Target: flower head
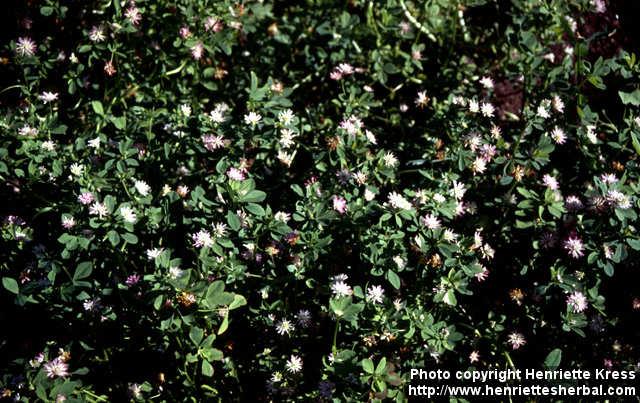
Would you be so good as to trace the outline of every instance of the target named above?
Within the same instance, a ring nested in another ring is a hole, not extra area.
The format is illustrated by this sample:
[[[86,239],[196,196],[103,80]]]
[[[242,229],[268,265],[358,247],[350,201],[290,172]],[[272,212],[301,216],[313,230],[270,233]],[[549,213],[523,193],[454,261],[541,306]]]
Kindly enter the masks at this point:
[[[567,298],[567,305],[574,313],[578,313],[582,312],[587,308],[588,304],[586,296],[581,292],[577,291],[570,294]]]
[[[379,304],[383,302],[384,294],[384,290],[381,286],[377,285],[375,286],[370,286],[367,290],[367,300]]]
[[[204,52],[204,48],[203,43],[199,42],[190,48],[190,49],[192,57],[196,60],[200,60],[202,57]]]
[[[556,126],[552,131],[551,133],[551,137],[557,145],[558,144],[564,144],[566,141],[567,137],[564,131],[560,128]]]
[[[584,246],[582,240],[576,236],[572,236],[564,241],[564,248],[570,256],[576,259],[584,255]]]
[[[276,326],[276,330],[278,334],[283,335],[288,335],[295,330],[295,327],[292,322],[286,319],[282,319]]]
[[[335,281],[331,286],[331,290],[333,294],[337,297],[344,297],[349,296],[353,294],[353,291],[350,286],[343,281]]]
[[[303,362],[301,358],[300,357],[295,355],[291,355],[289,359],[286,363],[286,370],[293,374],[297,373],[301,371],[303,366]]]
[[[45,104],[56,101],[59,95],[60,94],[46,91],[39,96],[39,99],[43,101]]]
[[[141,20],[142,17],[140,11],[137,7],[132,6],[132,7],[127,8],[125,12],[125,17],[129,20],[132,25],[138,25]]]
[[[216,135],[208,134],[210,135],[205,135],[202,137],[202,141],[205,148],[209,151],[213,151],[217,149],[222,148],[225,146],[224,137],[220,135]]]
[[[103,42],[106,38],[103,29],[101,26],[93,26],[90,32],[89,33],[89,39],[93,42],[98,42],[96,43]]]
[[[228,178],[232,180],[238,181],[242,181],[246,179],[245,173],[241,170],[237,168],[233,167],[232,167],[228,169],[227,174]]]
[[[37,48],[35,42],[31,38],[27,37],[18,38],[16,45],[16,53],[22,57],[26,57],[33,56],[35,53]]]
[[[197,248],[207,247],[211,247],[214,243],[213,239],[211,235],[207,230],[201,230],[196,233],[192,234],[193,246]]]
[[[333,196],[333,209],[339,213],[341,214],[345,214],[347,210],[347,203],[345,198],[341,196]]]
[[[120,208],[120,213],[122,216],[125,222],[130,223],[135,223],[137,219],[136,213],[135,212],[132,208],[127,206],[124,206]]]
[[[299,325],[303,327],[308,327],[311,323],[311,314],[308,310],[304,309],[300,309],[296,315],[296,319]]]
[[[413,208],[412,204],[401,195],[399,193],[395,192],[391,192],[388,196],[388,202],[390,206],[396,209],[405,210],[409,210]]]
[[[135,189],[143,196],[147,196],[149,193],[151,189],[149,185],[144,181],[138,180],[136,180],[134,184]]]
[[[98,218],[103,218],[109,214],[107,207],[102,203],[98,202],[94,202],[91,206],[89,210],[89,214],[92,215],[96,215],[100,217]]]
[[[252,111],[250,112],[244,116],[244,120],[245,124],[249,125],[254,126],[258,124],[262,118],[263,117],[259,114],[255,112]]]
[[[521,347],[526,344],[526,339],[521,333],[513,332],[512,333],[508,335],[508,342],[511,346],[513,350],[519,349]]]
[[[57,357],[51,361],[44,364],[44,369],[47,375],[47,377],[51,378],[60,377],[64,377],[69,376],[68,365],[61,357]]]

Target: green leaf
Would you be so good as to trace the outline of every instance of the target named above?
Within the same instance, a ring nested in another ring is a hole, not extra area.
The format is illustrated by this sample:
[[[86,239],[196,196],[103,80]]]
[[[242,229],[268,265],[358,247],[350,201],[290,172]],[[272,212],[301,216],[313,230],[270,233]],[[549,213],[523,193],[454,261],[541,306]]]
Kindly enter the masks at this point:
[[[122,117],[111,117],[111,121],[117,129],[122,130],[124,130],[126,126],[126,117],[124,116],[120,116]]]
[[[266,197],[266,193],[262,191],[258,190],[252,190],[245,195],[240,198],[241,203],[242,202],[249,203],[258,203],[263,201]]]
[[[265,211],[263,207],[258,204],[252,203],[248,203],[245,207],[246,210],[259,217],[261,217],[265,215]]]
[[[210,377],[213,375],[214,371],[213,367],[207,360],[203,360],[201,366],[201,371],[204,376]]]
[[[562,355],[562,350],[558,348],[552,350],[547,356],[544,362],[545,367],[552,369],[554,369],[558,367],[561,361]]]
[[[137,244],[138,240],[137,236],[131,233],[124,233],[123,235],[122,233],[122,237],[127,243],[132,244]]]
[[[218,330],[217,335],[220,335],[226,331],[228,327],[229,323],[228,314],[224,317],[223,321]]]
[[[375,370],[375,374],[378,375],[382,375],[384,372],[386,368],[386,357],[383,357],[378,364]]]
[[[227,215],[227,222],[231,228],[235,231],[239,230],[241,226],[241,222],[239,218],[236,214],[231,211],[229,211]]]
[[[392,270],[388,270],[387,273],[387,278],[388,280],[394,288],[399,289],[401,284],[400,277]]]
[[[457,304],[457,300],[455,296],[455,293],[453,289],[449,289],[445,294],[443,300],[446,304],[453,306],[455,306]]]
[[[640,250],[640,239],[627,239],[627,242],[632,249],[636,250]]]
[[[204,334],[203,330],[198,327],[192,327],[189,334],[189,337],[193,343],[197,346],[199,346],[203,338]]]
[[[636,153],[640,155],[640,142],[638,139],[638,138],[635,133],[632,132],[631,135],[632,143],[634,150],[635,148]]]
[[[630,104],[636,106],[640,106],[640,89],[637,89],[632,92],[628,93],[627,93],[620,91],[618,93],[621,100],[623,104],[627,105]]]
[[[221,281],[215,281],[209,286],[205,295],[205,299],[207,304],[209,308],[213,309],[219,306],[231,304],[234,299],[234,295],[230,293],[224,291],[224,283]]]
[[[2,283],[5,289],[15,294],[19,294],[19,286],[16,280],[12,278],[8,277],[3,277],[2,279]]]
[[[367,359],[362,360],[361,365],[365,372],[372,374],[374,373],[374,364],[372,360],[367,358]]]
[[[93,267],[92,262],[86,261],[79,264],[78,265],[73,276],[73,281],[75,281],[89,277],[92,272]]]
[[[53,7],[48,6],[44,6],[40,8],[40,13],[44,16],[49,16],[53,13],[54,9]]]
[[[104,116],[104,111],[102,103],[99,101],[92,101],[91,103],[92,109],[93,107],[94,112],[101,116]]]
[[[114,247],[117,246],[120,241],[120,237],[118,233],[114,230],[110,230],[107,234],[107,236],[110,242]]]
[[[241,295],[237,294],[235,294],[232,302],[229,306],[229,310],[237,309],[238,308],[243,306],[247,304],[247,302],[245,298]]]

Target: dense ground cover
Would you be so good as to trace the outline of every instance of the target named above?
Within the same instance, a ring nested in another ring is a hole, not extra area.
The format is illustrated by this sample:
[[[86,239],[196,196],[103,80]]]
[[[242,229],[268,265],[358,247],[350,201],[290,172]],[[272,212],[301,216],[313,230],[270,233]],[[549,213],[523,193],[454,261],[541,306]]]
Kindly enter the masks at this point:
[[[347,1],[315,0],[296,2],[183,0],[21,1],[10,1],[3,16],[0,87],[0,213],[3,219],[0,258],[0,390],[6,399],[58,401],[317,400],[361,401],[383,399],[405,401],[410,368],[479,368],[532,367],[637,368],[640,311],[638,209],[640,134],[640,65],[637,59],[639,2],[616,0],[426,0]]]

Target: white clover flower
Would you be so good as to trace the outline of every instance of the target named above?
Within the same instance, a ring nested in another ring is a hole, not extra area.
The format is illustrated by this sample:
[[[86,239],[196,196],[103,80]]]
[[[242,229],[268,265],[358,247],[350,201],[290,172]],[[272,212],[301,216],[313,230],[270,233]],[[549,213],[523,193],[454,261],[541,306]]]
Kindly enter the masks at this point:
[[[173,266],[169,268],[169,275],[172,279],[176,279],[181,277],[184,273],[184,270],[180,269],[179,267]]]
[[[282,381],[283,377],[282,373],[280,371],[276,371],[272,374],[271,378],[271,382],[276,383],[278,383]]]
[[[37,49],[36,43],[30,38],[26,37],[18,38],[16,45],[16,53],[23,57],[33,56]]]
[[[295,116],[294,115],[292,110],[288,109],[287,109],[283,111],[280,111],[278,115],[278,119],[280,123],[286,126],[288,126],[292,123]]]
[[[432,198],[433,198],[434,201],[440,204],[445,202],[446,200],[445,196],[439,193],[435,193]]]
[[[556,178],[546,173],[543,177],[543,182],[545,186],[552,190],[556,190],[559,188],[559,184]]]
[[[288,335],[295,330],[295,327],[293,323],[286,319],[282,319],[281,321],[277,323],[276,328],[277,333],[281,335]]]
[[[566,141],[567,137],[564,131],[560,128],[556,126],[552,131],[551,133],[551,137],[557,145],[558,144],[564,144]]]
[[[226,104],[222,103],[217,105],[216,106],[209,114],[210,119],[215,123],[223,123],[225,119],[225,118],[224,114],[227,109],[228,111],[228,106]]]
[[[45,364],[44,365],[44,369],[47,375],[47,377],[52,378],[61,377],[65,377],[69,376],[68,368],[68,364],[63,361],[59,356],[53,360]]]
[[[227,235],[227,225],[222,223],[216,223],[213,227],[213,232],[216,237],[223,237]]]
[[[56,147],[56,143],[50,140],[46,140],[48,141],[43,141],[43,142],[41,145],[41,146],[44,150],[52,152],[55,151]]]
[[[93,26],[89,34],[89,39],[93,42],[98,42],[96,43],[102,42],[107,38],[104,34],[102,27],[97,26]]]
[[[597,144],[598,140],[597,139],[596,132],[595,134],[596,126],[594,125],[587,125],[586,128],[586,133],[587,137],[590,141],[593,144]]]
[[[90,207],[89,212],[90,215],[96,215],[100,218],[102,219],[103,218],[109,214],[107,207],[102,203],[98,202],[94,202]]]
[[[192,235],[193,246],[197,248],[210,247],[214,245],[214,241],[211,235],[207,230],[201,230],[196,233]]]
[[[588,305],[587,297],[581,292],[577,291],[567,296],[567,304],[571,310],[575,313],[579,313],[585,311]]]
[[[387,152],[383,157],[383,161],[385,166],[392,168],[398,165],[398,160],[395,155],[391,152]]]
[[[78,176],[82,175],[82,174],[84,170],[84,165],[76,163],[74,163],[70,166],[70,170],[73,175]]]
[[[377,140],[374,134],[369,130],[365,130],[365,135],[368,141],[375,145],[377,145]]]
[[[245,124],[249,125],[254,126],[258,124],[262,118],[262,116],[253,111],[246,114],[244,116],[244,120]]]
[[[486,160],[482,158],[478,157],[476,157],[476,158],[472,164],[471,169],[474,174],[482,174],[486,169]]]
[[[280,145],[285,148],[289,148],[295,144],[294,140],[298,135],[291,130],[289,129],[282,129],[281,132],[281,136],[279,140]]]
[[[486,117],[493,117],[495,109],[493,105],[489,103],[482,103],[481,109],[482,115],[484,115]]]
[[[443,239],[448,242],[455,242],[457,239],[458,238],[458,234],[457,234],[450,229],[445,229],[443,233]]]
[[[136,180],[134,186],[138,193],[143,196],[147,196],[149,193],[151,189],[149,185],[144,181],[138,180]]]
[[[480,84],[484,87],[488,89],[490,89],[494,88],[494,84],[493,80],[489,77],[484,76],[479,80]]]
[[[402,269],[405,267],[406,263],[404,259],[401,256],[397,255],[392,258],[392,259],[395,264],[396,264],[397,268],[401,270]]]
[[[584,255],[584,245],[581,239],[577,237],[572,236],[564,241],[564,248],[570,256],[576,259]]]
[[[62,219],[62,225],[65,229],[69,229],[74,227],[76,224],[76,222],[73,216],[64,216]]]
[[[298,373],[302,370],[303,364],[303,362],[301,358],[295,355],[291,355],[289,359],[286,364],[286,370],[293,374]]]
[[[367,290],[367,300],[379,304],[383,302],[384,296],[384,291],[382,287],[378,285],[374,286],[370,286]]]
[[[469,111],[473,113],[478,113],[480,110],[480,105],[478,101],[474,99],[470,99],[472,100],[469,100]]]
[[[391,192],[388,196],[388,203],[394,208],[404,210],[409,210],[413,207],[411,203],[402,196],[396,192]]]
[[[421,219],[422,223],[429,229],[433,230],[437,229],[441,227],[441,223],[439,219],[435,216],[432,214],[427,214],[426,216]]]
[[[364,172],[360,171],[357,172],[353,173],[352,172],[352,176],[355,181],[360,185],[361,185],[365,184],[367,180],[367,176]]]
[[[349,296],[353,294],[353,291],[350,286],[343,281],[336,281],[331,285],[331,289],[333,293],[336,297],[344,297]]]
[[[120,213],[122,216],[125,222],[132,223],[132,224],[136,222],[137,221],[137,217],[135,211],[131,208],[127,206],[124,206],[120,208]]]
[[[519,349],[521,347],[526,344],[526,340],[523,335],[519,333],[514,332],[508,335],[508,342],[511,346],[513,350]]]
[[[195,44],[190,48],[191,54],[194,60],[200,60],[202,57],[204,53],[204,47],[203,43],[199,42]]]
[[[561,98],[557,95],[555,95],[552,99],[551,103],[554,110],[559,113],[563,113],[565,105]]]
[[[148,260],[153,260],[159,256],[165,250],[162,248],[154,248],[146,250],[146,253]]]
[[[17,131],[22,136],[34,137],[38,135],[38,130],[35,128],[31,127],[27,125],[25,125]]]
[[[426,94],[426,91],[420,91],[417,93],[417,97],[415,101],[415,104],[420,107],[425,107],[429,100],[429,98]]]
[[[364,193],[364,197],[366,201],[370,201],[374,199],[376,195],[367,188]]]
[[[60,94],[56,93],[45,91],[39,97],[39,99],[43,101],[46,104],[53,102],[57,100],[59,95]]]
[[[285,212],[279,211],[274,215],[274,219],[281,222],[286,223],[290,220],[291,217],[290,214]]]
[[[292,163],[296,153],[295,152],[291,153],[288,153],[284,151],[280,150],[277,155],[277,158],[280,162],[288,167],[290,167]]]
[[[545,102],[543,101],[538,107],[536,112],[537,116],[538,116],[544,119],[548,119],[550,116],[550,114],[547,107]]]
[[[452,183],[452,187],[450,191],[450,195],[454,197],[457,200],[461,200],[466,192],[466,189],[463,183],[460,183],[454,180]]]
[[[183,104],[179,107],[181,113],[186,117],[188,117],[191,115],[192,111],[191,105]]]
[[[93,148],[98,149],[100,148],[100,137],[97,137],[93,139],[88,141],[88,146]]]

